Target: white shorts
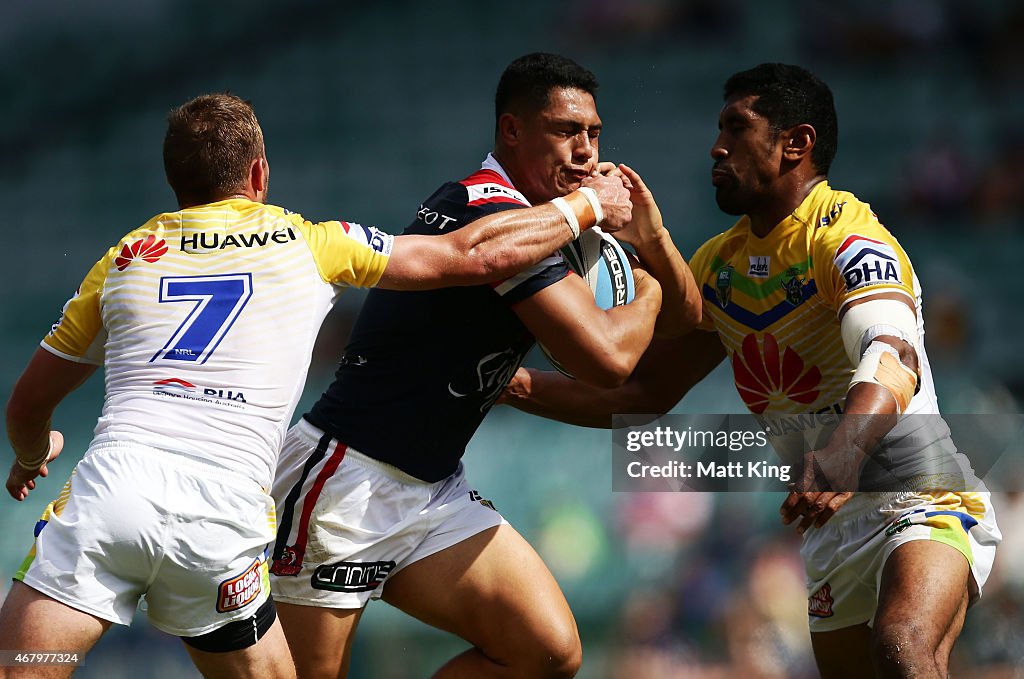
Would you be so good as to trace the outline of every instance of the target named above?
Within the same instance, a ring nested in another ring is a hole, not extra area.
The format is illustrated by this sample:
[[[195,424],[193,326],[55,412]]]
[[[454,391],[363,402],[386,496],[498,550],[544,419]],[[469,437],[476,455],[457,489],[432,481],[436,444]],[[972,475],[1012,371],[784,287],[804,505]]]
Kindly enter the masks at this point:
[[[997,545],[1001,539],[988,492],[948,493],[931,495],[914,493],[861,493],[856,495],[831,519],[821,528],[812,527],[805,533],[801,551],[807,574],[808,590],[808,613],[811,632],[826,632],[873,621],[884,563],[897,547],[913,540],[932,540],[951,545],[969,561],[973,581],[971,590],[972,600],[979,596],[991,570]]]
[[[141,596],[145,595],[150,622],[156,627],[175,636],[199,636],[234,621],[253,616],[270,594],[265,550],[274,533],[274,502],[255,481],[235,472],[185,456],[130,443],[107,443],[92,447],[73,471],[58,500],[50,503],[36,527],[37,538],[16,579],[58,601],[102,619],[126,625],[131,622]]]
[[[287,433],[272,493],[281,507],[278,537],[272,549],[271,581],[275,601],[301,605],[350,609],[364,607],[370,598],[380,598],[386,579],[408,565],[461,542],[504,521],[499,513],[467,484],[461,463],[454,475],[434,483],[422,482],[394,467],[368,457],[331,438],[303,419]]]

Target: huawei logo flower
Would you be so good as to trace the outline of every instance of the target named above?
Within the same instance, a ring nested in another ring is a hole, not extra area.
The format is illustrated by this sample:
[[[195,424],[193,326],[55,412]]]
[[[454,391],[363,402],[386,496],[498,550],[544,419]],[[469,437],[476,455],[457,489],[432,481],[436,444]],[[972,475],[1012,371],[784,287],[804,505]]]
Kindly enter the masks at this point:
[[[749,409],[756,414],[762,414],[769,406],[785,398],[804,405],[813,403],[819,395],[818,387],[821,381],[821,374],[818,368],[813,366],[806,371],[803,359],[791,348],[787,346],[781,358],[776,338],[770,334],[765,334],[761,349],[755,334],[748,334],[743,341],[741,350],[734,352],[732,360],[735,381],[739,394]]]
[[[168,250],[164,239],[157,240],[155,236],[151,234],[145,238],[123,246],[119,254],[114,260],[114,264],[119,271],[126,269],[135,259],[140,258],[149,263],[156,263]]]

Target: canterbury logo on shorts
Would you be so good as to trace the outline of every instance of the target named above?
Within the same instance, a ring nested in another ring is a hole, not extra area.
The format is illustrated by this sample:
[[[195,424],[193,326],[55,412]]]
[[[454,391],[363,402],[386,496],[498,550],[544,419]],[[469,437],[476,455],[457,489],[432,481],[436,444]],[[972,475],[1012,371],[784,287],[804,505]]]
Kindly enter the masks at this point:
[[[316,589],[344,592],[362,592],[375,590],[386,578],[396,565],[394,561],[360,562],[347,562],[343,561],[333,564],[321,565],[315,571],[311,579],[311,586]]]

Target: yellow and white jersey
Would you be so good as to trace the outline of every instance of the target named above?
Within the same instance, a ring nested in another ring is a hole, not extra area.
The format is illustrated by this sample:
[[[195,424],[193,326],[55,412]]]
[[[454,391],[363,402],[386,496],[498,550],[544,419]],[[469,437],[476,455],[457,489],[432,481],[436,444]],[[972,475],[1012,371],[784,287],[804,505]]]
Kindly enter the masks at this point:
[[[287,210],[239,198],[158,215],[120,240],[90,271],[41,346],[66,360],[105,365],[106,398],[94,441],[130,441],[185,454],[236,470],[269,488],[279,449],[304,383],[315,338],[323,319],[344,287],[372,287],[379,281],[390,255],[393,237],[374,228],[340,221],[312,223]]]
[[[923,339],[920,285],[905,251],[869,208],[851,193],[834,190],[824,181],[816,185],[799,207],[762,239],[753,234],[747,216],[700,247],[690,262],[703,298],[703,330],[717,332],[727,352],[733,371],[737,391],[749,409],[771,429],[781,454],[796,453],[789,444],[821,445],[820,437],[844,410],[845,398],[854,369],[844,349],[838,314],[850,301],[879,292],[904,294],[916,309],[920,342],[917,348],[921,372],[921,386],[904,415],[938,414],[938,407]],[[939,418],[910,418],[904,417],[886,440],[890,443],[927,424],[940,429],[922,437],[931,444],[949,434]],[[910,462],[912,451],[901,445],[903,462]]]

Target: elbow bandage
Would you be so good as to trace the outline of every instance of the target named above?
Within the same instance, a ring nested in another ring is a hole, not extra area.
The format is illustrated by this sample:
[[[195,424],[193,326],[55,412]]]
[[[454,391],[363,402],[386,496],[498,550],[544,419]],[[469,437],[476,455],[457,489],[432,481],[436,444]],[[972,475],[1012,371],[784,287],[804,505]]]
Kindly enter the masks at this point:
[[[868,382],[884,387],[891,393],[897,403],[897,414],[904,414],[918,387],[919,380],[916,372],[902,363],[898,351],[886,342],[874,341],[869,345],[854,374],[850,384],[850,388],[859,383]]]
[[[603,219],[603,209],[594,189],[586,187],[581,188],[563,197],[556,198],[551,201],[564,216],[573,234],[574,239],[579,238],[580,232],[600,223]]]

